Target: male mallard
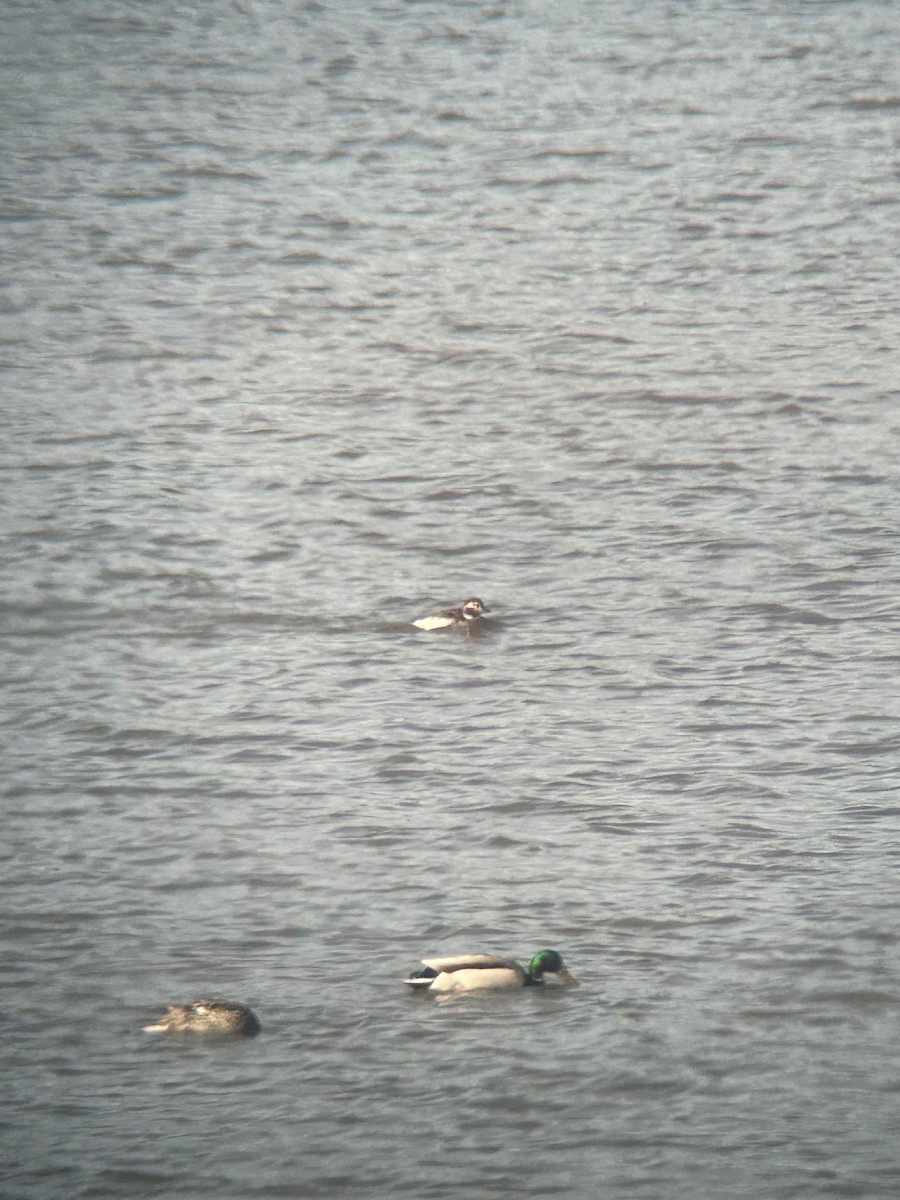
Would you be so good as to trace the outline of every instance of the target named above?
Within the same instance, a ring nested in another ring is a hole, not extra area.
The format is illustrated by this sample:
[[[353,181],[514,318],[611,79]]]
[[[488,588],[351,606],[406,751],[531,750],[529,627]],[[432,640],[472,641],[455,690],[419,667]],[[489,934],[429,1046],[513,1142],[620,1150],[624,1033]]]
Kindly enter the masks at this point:
[[[443,610],[433,615],[427,616],[414,621],[413,625],[425,630],[430,630],[449,627],[470,628],[470,623],[476,621],[490,611],[479,598],[470,598],[462,603],[459,607]]]
[[[526,969],[513,958],[488,954],[464,955],[423,960],[424,969],[413,973],[404,982],[414,989],[434,993],[464,992],[479,989],[511,989],[544,984],[544,974],[555,973],[568,985],[577,987],[577,982],[565,967],[562,957],[556,951],[545,949],[535,954]]]
[[[255,1013],[245,1005],[218,998],[198,1000],[188,1004],[171,1005],[156,1023],[144,1027],[145,1032],[164,1032],[176,1034],[189,1033],[254,1036],[260,1032],[261,1024]]]

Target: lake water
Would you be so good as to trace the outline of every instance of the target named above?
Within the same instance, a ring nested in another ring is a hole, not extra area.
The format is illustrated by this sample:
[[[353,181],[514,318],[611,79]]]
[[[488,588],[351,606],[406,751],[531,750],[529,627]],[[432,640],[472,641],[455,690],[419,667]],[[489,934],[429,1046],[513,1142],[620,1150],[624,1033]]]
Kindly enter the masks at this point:
[[[898,148],[900,17],[892,0],[362,2],[221,4],[8,0],[2,16],[2,386],[4,1018],[3,1195],[18,1200],[529,1197],[581,1200],[774,1200],[895,1197],[900,1187],[898,856],[900,852]],[[492,949],[527,958],[544,945],[560,950],[581,985],[435,1005],[399,983],[422,955]],[[166,1003],[214,994],[252,1003],[265,1028],[252,1042],[181,1043],[141,1033]],[[413,618],[475,594],[494,610],[477,637],[414,630]]]

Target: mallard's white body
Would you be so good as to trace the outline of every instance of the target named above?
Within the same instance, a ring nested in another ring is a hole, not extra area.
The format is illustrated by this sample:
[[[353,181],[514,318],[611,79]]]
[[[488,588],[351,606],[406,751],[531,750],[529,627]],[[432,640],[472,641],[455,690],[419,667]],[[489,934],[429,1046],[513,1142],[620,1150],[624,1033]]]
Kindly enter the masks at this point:
[[[541,970],[531,972],[540,955],[534,957],[528,969],[511,957],[493,954],[469,954],[421,960],[427,971],[412,975],[403,982],[415,990],[441,994],[468,992],[481,989],[498,990],[518,989],[543,982]],[[570,975],[559,956],[554,954],[555,964],[546,969],[558,974],[568,985],[575,985],[577,981]]]
[[[432,981],[424,980],[427,990],[438,993],[473,990],[483,988],[498,990],[524,987],[527,973],[524,967],[514,959],[501,956],[485,954],[475,954],[421,960],[424,965],[439,973]],[[406,980],[414,987],[423,985],[417,980]]]

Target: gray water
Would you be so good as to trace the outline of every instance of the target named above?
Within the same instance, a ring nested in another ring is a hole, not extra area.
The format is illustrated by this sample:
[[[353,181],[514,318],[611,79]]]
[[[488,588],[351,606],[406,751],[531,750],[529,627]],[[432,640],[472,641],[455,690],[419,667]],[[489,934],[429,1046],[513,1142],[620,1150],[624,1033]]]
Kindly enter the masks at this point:
[[[898,1002],[900,443],[897,238],[900,15],[892,0],[676,3],[672,0],[189,4],[7,1],[2,8],[2,365],[4,1032],[3,1196],[53,1198],[503,1197],[656,1200],[896,1197],[900,1188]],[[437,1005],[407,994],[399,982],[423,954],[492,949],[526,957],[549,944],[583,984]],[[255,1041],[181,1044],[140,1032],[167,1004],[210,993],[252,1003],[265,1028]],[[477,638],[412,629],[413,618],[475,593],[494,609]]]

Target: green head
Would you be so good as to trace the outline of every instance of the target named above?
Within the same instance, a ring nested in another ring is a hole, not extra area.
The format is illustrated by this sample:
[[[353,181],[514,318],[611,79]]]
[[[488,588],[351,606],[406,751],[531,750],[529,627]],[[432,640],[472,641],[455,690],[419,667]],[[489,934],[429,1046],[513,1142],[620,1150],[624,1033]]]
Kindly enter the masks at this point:
[[[536,982],[541,982],[545,973],[556,973],[568,984],[574,986],[577,982],[570,974],[565,967],[561,955],[555,951],[545,948],[534,955],[529,964],[528,973]]]

